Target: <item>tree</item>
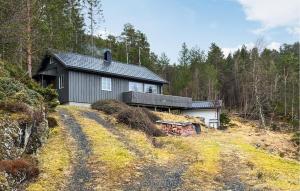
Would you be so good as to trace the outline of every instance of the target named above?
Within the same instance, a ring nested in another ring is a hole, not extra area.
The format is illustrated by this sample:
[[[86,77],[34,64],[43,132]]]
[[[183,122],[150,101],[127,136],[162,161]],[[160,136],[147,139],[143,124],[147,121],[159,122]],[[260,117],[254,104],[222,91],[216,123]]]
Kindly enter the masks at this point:
[[[85,0],[85,1],[87,5],[87,12],[88,18],[90,22],[89,29],[90,34],[91,52],[92,56],[95,56],[95,52],[94,33],[95,29],[97,29],[100,22],[104,19],[102,7],[101,0]]]

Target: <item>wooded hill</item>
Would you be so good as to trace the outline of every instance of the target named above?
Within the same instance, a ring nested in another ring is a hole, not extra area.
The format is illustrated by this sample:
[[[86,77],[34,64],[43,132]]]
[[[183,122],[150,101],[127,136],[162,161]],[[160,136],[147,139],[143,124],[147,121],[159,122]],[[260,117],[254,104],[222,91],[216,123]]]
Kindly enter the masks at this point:
[[[269,125],[276,129],[275,119],[281,118],[291,123],[294,127],[298,127],[299,121],[299,42],[282,45],[279,51],[266,49],[260,39],[255,48],[248,50],[245,46],[233,53],[225,57],[220,47],[212,43],[207,53],[196,47],[189,47],[183,42],[177,63],[170,63],[169,59],[165,54],[157,55],[151,49],[146,34],[136,29],[130,24],[125,24],[122,33],[118,36],[109,35],[106,39],[93,35],[103,18],[100,0],[53,0],[49,1],[35,0],[13,1],[0,0],[0,54],[2,59],[27,69],[31,77],[31,66],[36,69],[47,49],[76,52],[94,56],[100,56],[99,51],[103,46],[112,50],[114,60],[143,65],[154,71],[170,82],[164,89],[164,93],[192,97],[196,100],[215,99],[222,99],[227,109],[233,110],[246,117],[254,119],[260,119],[262,126]]]

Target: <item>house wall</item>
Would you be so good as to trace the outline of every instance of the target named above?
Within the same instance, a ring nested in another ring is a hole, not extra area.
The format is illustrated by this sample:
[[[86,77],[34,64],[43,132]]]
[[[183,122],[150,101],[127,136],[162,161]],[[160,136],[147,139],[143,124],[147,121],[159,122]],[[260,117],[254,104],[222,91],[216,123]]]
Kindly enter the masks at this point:
[[[69,87],[68,96],[69,94],[68,102],[85,103],[92,103],[99,100],[114,99],[121,101],[123,101],[122,97],[122,93],[129,91],[129,81],[135,81],[121,78],[118,78],[107,76],[112,79],[112,91],[106,91],[102,90],[101,83],[101,75],[68,70],[68,77]]]
[[[204,121],[206,125],[212,127],[216,128],[218,127],[220,123],[219,118],[220,120],[220,108],[219,111],[217,109],[213,108],[214,109],[199,109],[183,110],[182,112],[183,114],[195,117],[200,117],[204,118]],[[217,121],[219,123],[217,124],[211,124],[209,123],[213,121]]]

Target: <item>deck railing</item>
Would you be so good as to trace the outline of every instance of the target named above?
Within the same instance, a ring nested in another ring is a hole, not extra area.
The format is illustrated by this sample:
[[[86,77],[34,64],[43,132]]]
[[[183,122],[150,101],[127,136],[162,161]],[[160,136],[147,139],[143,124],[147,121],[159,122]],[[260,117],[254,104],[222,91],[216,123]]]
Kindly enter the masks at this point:
[[[146,93],[136,92],[131,91],[129,92],[124,92],[123,95],[123,101],[128,104],[136,105],[164,107],[181,108],[190,108],[192,105],[192,98],[186,97],[167,95],[150,93]]]

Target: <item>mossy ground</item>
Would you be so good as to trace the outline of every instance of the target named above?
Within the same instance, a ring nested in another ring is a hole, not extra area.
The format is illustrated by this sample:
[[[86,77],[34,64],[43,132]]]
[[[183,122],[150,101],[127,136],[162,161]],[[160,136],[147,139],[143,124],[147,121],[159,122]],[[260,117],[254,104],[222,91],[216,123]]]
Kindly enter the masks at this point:
[[[255,129],[255,124],[250,124],[242,122],[238,119],[233,120],[235,127],[225,131],[220,131],[208,129],[204,129],[200,136],[182,137],[170,136],[153,138],[140,131],[133,130],[122,124],[118,124],[113,117],[97,111],[97,114],[114,125],[115,130],[123,137],[118,137],[109,130],[92,119],[86,118],[82,115],[82,111],[93,111],[85,108],[69,107],[63,107],[71,113],[82,127],[82,129],[91,144],[92,154],[88,160],[88,165],[91,169],[93,173],[93,183],[96,190],[106,190],[113,189],[122,190],[125,183],[140,181],[143,176],[142,168],[153,164],[166,169],[176,166],[182,166],[185,171],[180,174],[182,181],[180,189],[184,190],[213,190],[218,189],[222,190],[227,183],[231,180],[230,176],[238,177],[242,184],[249,188],[255,188],[263,190],[300,190],[300,185],[299,181],[300,173],[300,165],[298,161],[291,159],[288,154],[283,158],[276,152],[271,152],[263,147],[259,148],[255,147],[255,143],[263,138],[263,142],[273,145],[280,145],[272,138],[277,137],[277,141],[288,140],[288,135],[284,134],[279,135]],[[168,120],[176,119],[176,115],[168,114],[161,114],[164,120]],[[179,116],[180,119],[188,119],[183,116]],[[225,181],[219,176],[224,177],[228,176]],[[139,154],[135,153],[135,149],[139,151]],[[268,138],[266,135],[272,135]]]
[[[33,183],[29,184],[26,190],[29,191],[41,191],[45,190],[49,191],[62,190],[67,180],[68,175],[71,169],[72,153],[74,148],[72,148],[73,142],[70,137],[71,137],[67,132],[57,115],[52,116],[58,120],[58,126],[51,129],[49,137],[46,144],[42,148],[38,153],[37,157],[39,164],[40,174],[37,180]]]

